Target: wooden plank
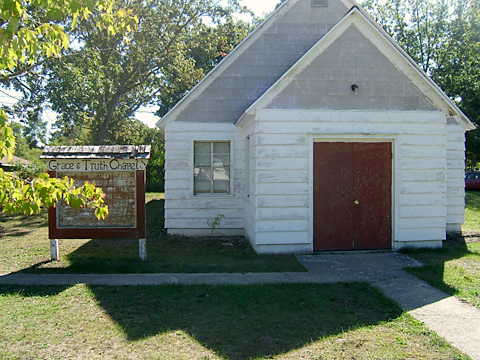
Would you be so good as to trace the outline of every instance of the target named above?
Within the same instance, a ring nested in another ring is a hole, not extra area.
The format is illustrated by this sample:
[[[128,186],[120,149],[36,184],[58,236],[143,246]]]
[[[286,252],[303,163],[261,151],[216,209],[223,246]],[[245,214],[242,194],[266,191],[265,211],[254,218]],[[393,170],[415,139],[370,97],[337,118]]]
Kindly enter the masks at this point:
[[[451,206],[447,206],[447,216],[452,215],[465,215],[465,206],[461,205],[453,206],[452,204]]]
[[[285,184],[275,184],[277,183],[267,184],[260,184],[256,184],[255,189],[251,189],[256,191],[253,193],[256,195],[300,195],[309,193],[309,183],[292,183],[287,185]]]
[[[96,186],[101,187],[106,195],[104,199],[105,204],[109,206],[109,216],[104,220],[98,220],[95,215],[93,210],[89,208],[76,209],[72,208],[61,202],[57,206],[57,224],[58,228],[119,228],[136,228],[137,223],[136,183],[136,172],[90,172],[86,173],[58,172],[56,176],[61,177],[67,176],[73,178],[76,186],[82,185],[85,181],[94,182]]]
[[[256,213],[256,219],[259,220],[303,220],[309,218],[309,209],[302,207],[298,207],[296,208],[257,208]]]
[[[398,229],[407,229],[430,228],[444,228],[446,221],[446,217],[431,217],[427,220],[424,218],[403,218],[399,219],[398,224]]]
[[[169,200],[167,206],[171,209],[210,209],[230,209],[234,208],[243,209],[243,199],[239,198],[232,197],[228,198],[200,197],[188,199],[175,199]]]
[[[420,170],[405,170],[399,171],[396,175],[396,179],[401,182],[406,181],[406,182],[417,181],[439,181],[444,182],[446,178],[445,177],[445,170],[437,170],[439,169],[431,170],[422,169]]]
[[[256,171],[255,175],[256,183],[307,183],[309,180],[309,174],[308,170],[287,171],[277,170],[273,170],[269,171]]]
[[[308,232],[257,232],[256,235],[255,245],[266,245],[273,244],[271,245],[294,244],[312,244]]]
[[[402,182],[399,184],[398,191],[399,194],[417,194],[420,196],[424,194],[434,194],[432,193],[445,194],[446,192],[446,187],[445,182],[441,182],[437,181],[438,182]]]
[[[227,219],[239,219],[243,218],[243,209],[215,209],[217,208],[210,209],[206,208],[202,209],[177,209],[165,208],[165,218],[191,219],[209,219],[214,218],[218,215],[221,214],[225,216],[222,220],[222,222]]]
[[[409,128],[412,124],[410,123],[420,123],[422,124],[429,123],[445,127],[445,115],[440,112],[434,112],[424,111],[420,112],[404,111],[361,111],[349,110],[345,111],[311,110],[284,110],[286,109],[276,110],[269,109],[267,110],[261,110],[257,111],[257,121],[286,122],[296,121],[311,122],[336,122],[381,123],[396,123],[403,124],[408,123]]]
[[[255,232],[281,232],[285,231],[290,232],[307,232],[309,229],[309,224],[308,220],[260,220],[255,223]]]
[[[445,226],[440,228],[434,228],[412,229],[399,229],[396,233],[397,241],[411,241],[434,240],[445,240],[446,236]]]
[[[391,135],[393,136],[413,134],[440,135],[444,136],[444,127],[437,124],[423,124],[412,123],[407,126],[403,123],[394,123],[390,124],[382,123],[363,123],[341,122],[310,123],[302,121],[296,121],[291,123],[261,122],[257,123],[257,133],[262,134],[308,134],[313,133],[325,135],[330,134],[348,134]]]
[[[446,199],[447,206],[464,206],[465,204],[465,198],[462,196],[447,196]]]
[[[446,217],[446,206],[431,206],[400,206],[399,213],[399,218],[426,218],[425,222],[428,221],[428,218],[435,217]]]
[[[189,229],[187,228],[196,229],[205,229],[210,230],[210,229],[207,223],[207,219],[188,219],[170,218],[166,218],[165,221],[165,228],[170,229],[168,228],[177,229]],[[243,229],[243,219],[222,219],[220,229]]]
[[[281,134],[259,134],[257,140],[258,138],[258,142],[254,145],[281,145],[279,146],[288,145],[308,145],[308,136],[305,134],[295,134],[291,135]]]
[[[423,146],[446,146],[446,139],[445,135],[429,135],[424,134],[418,135],[404,135],[396,137],[396,144],[402,146],[406,145]]]
[[[256,205],[259,207],[309,207],[309,199],[307,195],[283,195],[285,196],[277,195],[260,195],[256,197]]]
[[[445,146],[399,146],[397,156],[405,158],[411,157],[416,158],[445,158]]]
[[[446,147],[447,151],[465,151],[465,142],[449,141],[447,141]]]
[[[456,214],[454,215],[447,215],[446,219],[446,223],[449,224],[463,224],[465,221],[465,216],[462,214]]]
[[[309,163],[308,158],[304,157],[299,158],[260,158],[256,160],[256,171],[269,170],[285,170],[289,171],[304,170],[309,170]]]
[[[446,163],[444,158],[432,158],[428,159],[418,158],[398,158],[396,162],[396,167],[397,171],[408,170],[423,170],[421,169],[430,170],[444,170],[446,167]]]
[[[441,206],[445,205],[446,199],[445,194],[439,194],[433,193],[435,194],[423,194],[420,196],[417,194],[400,194],[398,197],[398,204],[401,206],[429,206],[434,205]]]
[[[255,157],[258,158],[309,158],[309,147],[302,145],[294,145],[278,147],[279,146],[267,146],[261,145],[255,147]]]

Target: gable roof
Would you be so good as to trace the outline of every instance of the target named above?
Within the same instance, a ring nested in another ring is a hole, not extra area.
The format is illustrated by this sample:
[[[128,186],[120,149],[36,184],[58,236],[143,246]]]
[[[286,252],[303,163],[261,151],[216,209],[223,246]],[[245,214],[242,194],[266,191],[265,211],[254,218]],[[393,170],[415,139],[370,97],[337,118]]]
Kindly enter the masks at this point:
[[[414,85],[418,87],[433,104],[434,106],[442,111],[448,116],[453,118],[467,130],[473,130],[475,127],[466,116],[458,107],[440,88],[434,81],[430,79],[408,54],[362,9],[360,7],[354,6],[334,27],[274,84],[248,108],[235,124],[239,124],[249,115],[253,115],[256,109],[261,109],[265,107],[278,95],[305,69],[325,50],[337,39],[352,25],[353,25],[368,39],[402,72],[410,79]]]
[[[275,31],[272,30],[277,23],[281,23],[282,19],[293,9],[309,6],[310,8],[305,11],[311,11],[311,0],[288,0],[277,9],[236,47],[213,69],[181,100],[163,117],[155,124],[159,127],[163,127],[167,124],[175,120],[197,100],[206,92],[211,89],[211,85],[232,67],[238,65],[238,62],[242,62],[244,56],[250,52],[255,51],[255,47],[264,44],[258,44],[259,40],[264,36],[273,36]],[[240,111],[230,123],[235,123],[240,115],[287,70],[312,46],[327,32],[328,28],[335,25],[351,7],[356,5],[355,0],[330,0],[329,5],[332,10],[336,7],[338,13],[336,17],[326,12],[325,11],[322,23],[303,24],[305,19],[294,19],[295,25],[303,26],[320,25],[325,27],[325,30],[319,32],[319,28],[312,28],[316,40],[308,44],[303,44],[304,49],[295,57],[289,60],[291,63],[283,64],[284,68],[277,69],[277,72],[268,77],[265,82],[245,93],[246,98],[237,100],[234,105]],[[258,75],[262,77],[262,69],[254,64],[247,64],[250,71],[257,71]],[[283,41],[277,45],[284,45]],[[282,36],[287,39],[287,34]],[[200,108],[207,105],[201,104]]]

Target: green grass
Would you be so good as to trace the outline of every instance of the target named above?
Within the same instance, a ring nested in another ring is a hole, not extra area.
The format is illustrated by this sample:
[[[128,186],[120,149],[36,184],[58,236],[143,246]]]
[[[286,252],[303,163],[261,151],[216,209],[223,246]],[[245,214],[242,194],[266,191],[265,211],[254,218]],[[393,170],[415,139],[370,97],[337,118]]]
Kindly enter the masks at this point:
[[[293,255],[257,255],[244,237],[236,237],[188,238],[176,236],[168,236],[163,228],[164,193],[147,193],[147,262],[139,261],[138,241],[134,239],[67,239],[59,241],[60,261],[50,262],[47,217],[45,212],[37,216],[27,217],[19,215],[0,214],[0,247],[0,273],[6,273],[22,271],[28,273],[160,273],[265,272],[307,271]]]
[[[465,219],[465,223],[462,229],[464,234],[475,234],[480,236],[480,191],[475,191],[471,190],[466,192],[466,196]]]
[[[71,287],[30,287],[0,286],[0,358],[5,359],[217,359],[452,359],[469,359],[400,309],[397,304],[387,298],[376,289],[365,283],[346,284],[308,284],[229,286],[106,287],[78,285]]]
[[[470,191],[466,191],[466,220],[463,230],[463,235],[454,235],[448,237],[447,241],[444,241],[443,248],[434,250],[408,250],[408,255],[420,261],[424,266],[416,268],[408,268],[407,271],[449,294],[454,295],[466,301],[480,309],[480,192]]]

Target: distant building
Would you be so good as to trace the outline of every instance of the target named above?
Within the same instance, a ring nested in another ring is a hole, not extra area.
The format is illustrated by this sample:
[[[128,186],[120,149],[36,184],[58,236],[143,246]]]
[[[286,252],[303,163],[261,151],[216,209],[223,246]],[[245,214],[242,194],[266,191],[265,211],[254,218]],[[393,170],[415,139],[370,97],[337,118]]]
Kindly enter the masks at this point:
[[[11,171],[12,167],[16,164],[15,163],[19,162],[25,165],[29,165],[32,163],[31,162],[22,158],[16,156],[12,156],[12,158],[9,162],[6,156],[1,159],[0,166],[4,171]]]

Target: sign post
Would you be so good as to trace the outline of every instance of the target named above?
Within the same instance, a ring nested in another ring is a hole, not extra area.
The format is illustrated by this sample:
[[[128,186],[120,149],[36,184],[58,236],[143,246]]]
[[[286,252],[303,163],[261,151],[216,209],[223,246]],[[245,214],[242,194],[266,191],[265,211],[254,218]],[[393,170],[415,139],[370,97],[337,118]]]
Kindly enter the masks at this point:
[[[146,261],[145,181],[146,177],[146,167],[150,154],[150,146],[136,146],[127,145],[123,146],[46,146],[40,158],[46,159],[49,176],[61,178],[65,176],[74,179],[75,186],[80,186],[86,181],[94,183],[103,190],[106,196],[104,200],[109,209],[109,214],[105,220],[98,220],[92,210],[87,208],[77,209],[72,208],[60,201],[55,208],[49,208],[49,237],[51,241],[59,239],[111,238],[115,239],[128,238],[139,238],[139,254],[141,260]],[[51,254],[52,260],[58,260],[58,241],[56,247],[51,244]]]

